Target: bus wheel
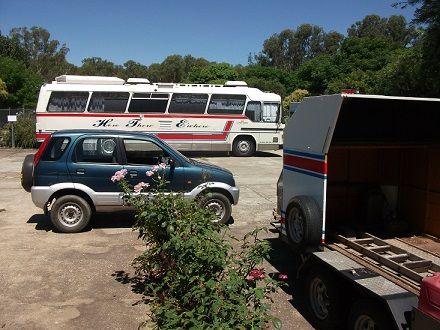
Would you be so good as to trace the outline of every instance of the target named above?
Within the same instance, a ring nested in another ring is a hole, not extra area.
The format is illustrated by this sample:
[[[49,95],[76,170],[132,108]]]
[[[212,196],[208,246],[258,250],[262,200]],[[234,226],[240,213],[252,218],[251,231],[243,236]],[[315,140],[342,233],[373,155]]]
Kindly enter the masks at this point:
[[[338,283],[327,271],[313,267],[307,274],[305,277],[305,282],[303,288],[307,307],[313,322],[316,327],[320,329],[337,329],[341,322],[341,307],[340,294],[337,290]]]
[[[392,329],[394,326],[390,320],[386,312],[381,305],[373,300],[364,299],[356,301],[351,308],[348,320],[348,329],[352,330],[373,329]]]
[[[288,211],[286,219],[286,228],[287,234],[291,247],[295,250],[299,251],[304,249],[309,246],[316,246],[319,244],[321,235],[321,223],[322,217],[318,205],[314,199],[308,196],[297,196],[291,201],[289,210]]]
[[[256,147],[255,143],[252,138],[244,136],[238,136],[234,141],[232,151],[235,156],[242,157],[247,157],[251,156],[255,153]]]

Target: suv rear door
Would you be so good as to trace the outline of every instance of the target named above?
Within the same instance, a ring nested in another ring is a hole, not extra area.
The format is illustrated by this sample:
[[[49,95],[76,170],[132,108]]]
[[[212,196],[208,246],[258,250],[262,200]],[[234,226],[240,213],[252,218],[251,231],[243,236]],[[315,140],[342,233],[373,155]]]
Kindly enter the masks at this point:
[[[97,192],[118,192],[115,196],[119,196],[119,189],[118,185],[112,182],[111,179],[115,172],[123,168],[120,162],[120,153],[118,150],[118,144],[117,137],[113,136],[93,135],[87,135],[77,139],[71,155],[71,161],[68,162],[68,167],[73,183],[79,183],[87,186]]]

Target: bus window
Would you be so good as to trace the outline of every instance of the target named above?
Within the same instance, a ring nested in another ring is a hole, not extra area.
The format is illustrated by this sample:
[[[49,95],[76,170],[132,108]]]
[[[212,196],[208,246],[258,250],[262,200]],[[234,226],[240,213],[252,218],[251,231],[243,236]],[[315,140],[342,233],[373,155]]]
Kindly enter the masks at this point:
[[[251,121],[256,122],[260,122],[261,120],[261,113],[262,115],[261,108],[261,102],[250,101],[252,102],[248,102],[246,109],[245,114]]]
[[[169,94],[165,93],[134,93],[129,105],[128,112],[135,113],[164,113],[168,104]]]
[[[47,112],[84,112],[86,107],[87,101],[89,94],[88,92],[57,92],[53,91],[50,96],[49,102],[47,108]]]
[[[129,93],[125,92],[94,92],[91,98],[88,109],[89,112],[98,113],[121,113],[125,112],[125,111],[129,96]]]
[[[246,95],[232,95],[224,94],[226,95],[218,94],[212,95],[208,110],[208,114],[243,114],[244,107],[246,100]]]
[[[277,103],[264,103],[263,106],[262,117],[262,121],[265,122],[271,122],[273,123],[278,121],[279,113],[279,104]]]
[[[194,94],[174,93],[171,100],[168,112],[171,113],[176,113],[197,114],[204,114],[208,98],[208,94]]]

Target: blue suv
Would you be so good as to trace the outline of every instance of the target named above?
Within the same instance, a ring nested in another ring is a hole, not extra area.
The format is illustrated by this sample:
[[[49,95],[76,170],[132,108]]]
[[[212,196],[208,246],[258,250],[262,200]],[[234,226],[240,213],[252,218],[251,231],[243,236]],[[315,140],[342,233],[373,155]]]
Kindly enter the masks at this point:
[[[154,185],[152,178],[147,176],[146,172],[152,170],[153,166],[162,163],[166,163],[165,176],[168,182],[167,190],[182,193],[189,199],[197,199],[200,206],[208,208],[215,212],[219,223],[227,223],[231,215],[232,204],[237,204],[239,197],[239,190],[230,171],[211,164],[189,159],[152,134],[118,131],[64,130],[55,132],[43,142],[36,154],[26,156],[22,169],[22,185],[25,190],[31,192],[33,202],[38,207],[43,209],[46,215],[50,212],[51,223],[61,232],[79,232],[87,226],[94,212],[109,212],[125,209],[123,194],[117,185],[110,180],[116,171],[125,169],[127,173],[126,178],[130,184],[134,185],[141,181]]]

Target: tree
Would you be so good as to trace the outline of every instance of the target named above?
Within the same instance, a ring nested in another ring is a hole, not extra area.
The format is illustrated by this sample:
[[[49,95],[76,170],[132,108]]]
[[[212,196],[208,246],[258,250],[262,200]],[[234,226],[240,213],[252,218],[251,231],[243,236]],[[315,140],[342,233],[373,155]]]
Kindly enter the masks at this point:
[[[325,92],[330,81],[336,78],[340,75],[340,68],[336,65],[332,56],[328,55],[320,55],[306,62],[298,68],[296,73],[298,80],[298,86],[307,90],[314,94],[321,94]]]
[[[28,65],[29,63],[29,56],[26,50],[22,47],[18,41],[18,40],[7,37],[9,36],[4,36],[0,34],[0,56],[14,58],[14,59],[19,60]]]
[[[27,108],[36,106],[38,95],[38,91],[43,82],[43,78],[33,72],[21,61],[6,57],[0,57],[0,78],[6,86],[8,93],[5,97],[0,99],[0,106],[5,107],[20,107]]]
[[[422,24],[426,27],[422,42],[422,50],[423,52],[419,75],[423,78],[424,89],[423,94],[425,96],[440,97],[440,0],[409,0],[401,2],[395,4],[395,6],[405,7],[409,5],[413,6],[417,5],[419,6],[415,11],[415,16],[413,23],[418,24]]]
[[[160,68],[161,76],[159,81],[170,82],[177,83],[183,81],[185,67],[185,63],[181,55],[170,55],[161,63]]]
[[[190,82],[197,83],[222,84],[229,80],[237,80],[238,76],[237,70],[233,68],[230,64],[224,63],[214,63],[207,66],[201,68],[197,68],[190,72],[188,79]]]
[[[303,63],[323,53],[335,53],[344,37],[337,32],[331,31],[328,36],[321,27],[314,25],[304,24],[299,26],[296,30],[285,29],[278,34],[275,34],[264,42],[262,52],[255,57],[257,63],[264,66],[271,66],[285,70],[295,70]]]
[[[1,78],[0,81],[0,102],[4,100],[8,97],[8,93],[6,84]]]
[[[417,35],[415,29],[407,24],[406,19],[400,15],[393,15],[388,18],[383,18],[377,15],[367,15],[362,21],[358,21],[347,30],[348,37],[369,38],[383,38],[390,41],[398,43],[404,46],[410,45],[415,42]]]
[[[138,78],[149,78],[148,75],[148,67],[132,60],[129,60],[123,64],[123,71],[122,78],[126,79],[135,77]]]
[[[123,70],[121,66],[116,65],[112,62],[103,59],[99,57],[92,57],[90,58],[86,58],[82,60],[82,66],[78,69],[79,73],[83,75],[100,76],[123,76]]]
[[[51,40],[49,32],[43,28],[35,26],[29,29],[27,27],[13,28],[10,32],[10,37],[13,41],[18,43],[25,50],[29,57],[29,64],[31,69],[36,73],[44,77],[45,81],[51,81],[56,76],[64,73],[69,69],[71,69],[66,60],[66,56],[69,50],[64,43],[62,46],[58,40]]]

